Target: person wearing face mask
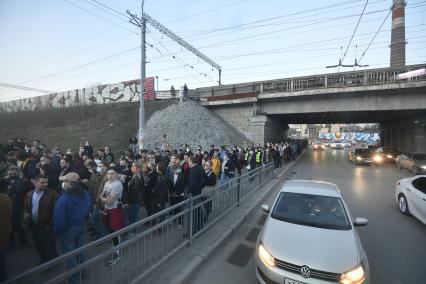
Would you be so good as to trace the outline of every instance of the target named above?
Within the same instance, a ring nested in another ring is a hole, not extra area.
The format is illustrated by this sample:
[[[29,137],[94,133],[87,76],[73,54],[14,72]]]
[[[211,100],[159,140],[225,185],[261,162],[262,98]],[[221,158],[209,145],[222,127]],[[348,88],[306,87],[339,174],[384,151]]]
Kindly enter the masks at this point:
[[[152,193],[158,181],[158,173],[157,173],[155,164],[150,162],[147,166],[147,171],[145,175],[144,176],[144,184],[145,188],[144,193],[144,202],[148,217],[149,215],[150,217],[153,213],[153,195]]]
[[[89,215],[91,206],[90,194],[80,186],[80,178],[78,174],[73,172],[71,172],[59,178],[62,182],[64,191],[59,197],[56,202],[53,213],[53,232],[57,235],[61,245],[62,253],[66,253],[76,249],[82,246],[86,243],[85,238],[86,233],[85,226],[85,222]],[[70,269],[85,261],[85,257],[82,252],[74,257],[70,258],[66,261],[66,265],[67,269]],[[68,283],[78,283],[78,274],[73,274],[68,279]]]
[[[15,243],[15,234],[17,234],[20,241],[21,249],[25,249],[27,243],[27,239],[21,220],[23,214],[24,208],[24,198],[27,192],[27,187],[26,183],[22,177],[19,168],[15,166],[10,166],[7,171],[7,175],[4,181],[6,186],[7,191],[7,195],[11,198],[13,203],[12,226],[12,232],[10,240],[11,245]]]
[[[225,154],[223,154],[223,164],[222,162],[220,181],[221,186],[225,184],[234,177],[235,170],[235,166],[229,158],[227,153]],[[226,190],[228,187],[225,188],[225,189]]]
[[[144,189],[144,180],[143,175],[141,171],[141,162],[134,162],[131,168],[132,176],[128,184],[128,185],[125,203],[129,205],[125,208],[126,224],[130,225],[138,221],[139,212],[143,199]]]

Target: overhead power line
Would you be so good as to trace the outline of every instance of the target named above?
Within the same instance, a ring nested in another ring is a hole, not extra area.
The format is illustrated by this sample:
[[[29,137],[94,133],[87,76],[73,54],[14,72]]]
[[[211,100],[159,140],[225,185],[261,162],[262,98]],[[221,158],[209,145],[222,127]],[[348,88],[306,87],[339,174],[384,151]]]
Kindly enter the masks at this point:
[[[163,33],[175,41],[180,45],[186,49],[191,52],[199,58],[206,62],[210,65],[218,70],[219,74],[219,86],[221,81],[221,74],[222,70],[221,66],[208,57],[190,44],[182,38],[180,37],[163,25],[146,13],[143,13],[142,17],[144,18],[144,20],[154,27],[156,29]],[[126,11],[132,19],[130,22],[142,28],[142,18],[140,19],[134,14],[131,14],[130,11]]]
[[[368,45],[362,54],[358,62],[362,62],[361,61],[368,50],[372,43],[376,37],[378,33],[379,33],[385,22],[386,22],[394,7],[393,5],[389,10],[389,11],[385,18],[376,32]]]
[[[1,88],[2,87],[11,88],[17,89],[30,91],[34,92],[45,93],[53,93],[53,92],[41,89],[34,88],[30,87],[17,85],[13,84],[4,83],[0,83]]]
[[[343,56],[339,62],[339,71],[342,64],[345,58],[349,48],[356,33],[358,27],[363,15],[364,15],[365,10],[368,4],[368,0],[366,0],[366,2],[360,15],[357,23],[351,37],[349,42],[347,46]]]

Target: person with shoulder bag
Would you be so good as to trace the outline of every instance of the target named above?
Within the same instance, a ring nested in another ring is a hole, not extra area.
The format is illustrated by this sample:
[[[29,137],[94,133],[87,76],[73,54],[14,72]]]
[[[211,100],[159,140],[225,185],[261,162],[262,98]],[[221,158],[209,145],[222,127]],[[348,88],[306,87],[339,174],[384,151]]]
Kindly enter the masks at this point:
[[[107,178],[108,180],[105,184],[99,200],[103,203],[103,211],[99,214],[103,214],[103,220],[105,225],[110,233],[120,230],[124,227],[124,219],[123,206],[121,200],[123,191],[123,187],[121,183],[118,179],[118,175],[115,170],[109,169],[107,172]],[[112,259],[108,261],[108,265],[114,265],[121,258],[119,249],[112,254]],[[120,244],[120,237],[118,236],[112,239],[114,247]]]

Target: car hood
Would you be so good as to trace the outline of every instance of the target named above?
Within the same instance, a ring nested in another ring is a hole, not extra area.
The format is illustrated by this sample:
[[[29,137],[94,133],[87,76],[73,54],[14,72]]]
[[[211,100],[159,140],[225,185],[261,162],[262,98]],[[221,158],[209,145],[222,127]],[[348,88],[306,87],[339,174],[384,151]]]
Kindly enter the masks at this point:
[[[305,265],[313,269],[336,273],[343,273],[360,263],[360,253],[356,236],[353,230],[335,230],[311,227],[284,222],[269,217],[262,237],[262,241],[265,248],[271,253],[274,258],[300,266]]]

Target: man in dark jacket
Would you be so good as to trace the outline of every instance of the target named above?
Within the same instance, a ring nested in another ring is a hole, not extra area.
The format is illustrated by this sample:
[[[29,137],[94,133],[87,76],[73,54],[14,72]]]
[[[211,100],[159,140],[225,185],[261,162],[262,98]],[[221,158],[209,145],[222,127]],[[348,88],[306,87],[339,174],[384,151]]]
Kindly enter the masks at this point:
[[[24,208],[24,199],[28,188],[26,183],[20,174],[19,168],[14,166],[8,167],[7,174],[8,174],[4,181],[7,189],[7,193],[12,200],[13,204],[12,227],[11,242],[14,243],[14,238],[15,232],[18,236],[20,241],[20,245],[23,247],[27,245],[27,239],[21,220]]]
[[[193,215],[193,228],[192,233],[194,234],[198,231],[202,229],[203,225],[203,219],[202,208],[195,206],[201,202],[200,194],[201,196],[202,189],[205,185],[205,183],[207,176],[203,168],[198,162],[196,156],[191,156],[189,159],[189,171],[186,186],[186,190],[188,194],[192,195],[193,199],[193,206],[195,207]]]
[[[151,216],[153,213],[153,194],[152,194],[156,185],[158,181],[158,174],[156,170],[156,167],[154,163],[148,163],[147,168],[147,172],[144,176],[144,202],[147,212],[148,216]]]
[[[85,229],[85,222],[89,214],[91,206],[90,194],[79,185],[79,177],[77,173],[71,172],[59,178],[63,181],[64,192],[58,199],[55,205],[53,217],[53,231],[59,238],[63,254],[76,249],[84,245]],[[67,268],[70,269],[84,262],[84,256],[81,252],[78,256],[68,259],[66,263]],[[76,274],[68,277],[68,283],[77,283],[78,279],[78,275]]]
[[[53,213],[54,206],[57,196],[57,192],[48,188],[48,176],[39,175],[35,177],[35,190],[30,191],[26,196],[25,201],[25,216],[27,221],[29,221],[32,235],[35,246],[42,262],[46,262],[58,256],[57,253],[53,232],[52,233]]]
[[[185,199],[184,195],[186,183],[185,182],[185,175],[183,170],[180,165],[179,156],[178,154],[173,154],[171,157],[170,165],[168,166],[165,174],[170,184],[170,207],[181,202]],[[181,212],[182,208],[179,207],[173,210],[173,216]],[[178,217],[178,229],[182,229],[182,217]]]
[[[133,175],[128,184],[126,198],[125,202],[128,206],[125,209],[125,213],[127,221],[126,221],[128,226],[134,223],[138,220],[139,212],[143,200],[144,188],[144,179],[141,170],[141,166],[140,162],[134,162],[131,167],[131,171]]]
[[[12,222],[12,215],[13,207],[11,198],[5,194],[0,193],[0,217],[1,215],[0,222],[0,282],[5,281],[8,277],[6,269],[6,263],[5,259],[6,249],[10,236],[12,229],[11,220]]]

